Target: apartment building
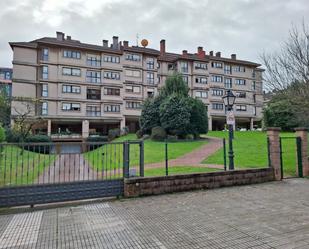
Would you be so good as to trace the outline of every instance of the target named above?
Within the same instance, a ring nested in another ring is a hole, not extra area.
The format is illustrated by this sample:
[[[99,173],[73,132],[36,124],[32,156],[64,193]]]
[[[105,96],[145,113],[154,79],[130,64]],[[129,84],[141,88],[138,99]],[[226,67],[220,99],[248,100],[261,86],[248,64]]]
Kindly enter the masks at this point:
[[[5,91],[5,93],[9,96],[11,96],[12,90],[11,92],[12,86],[12,68],[0,67],[0,92]]]
[[[196,53],[189,53],[185,50],[180,54],[166,52],[165,40],[160,41],[160,50],[137,46],[130,46],[128,41],[120,42],[115,35],[110,45],[108,40],[103,40],[101,45],[88,44],[75,40],[59,31],[54,38],[46,37],[28,42],[11,42],[10,45],[13,50],[13,73],[14,71],[12,94],[15,98],[12,102],[12,121],[24,108],[24,99],[38,99],[29,117],[40,117],[45,122],[36,129],[56,137],[58,133],[71,132],[75,137],[85,138],[92,134],[105,134],[112,128],[127,126],[132,132],[138,129],[142,102],[148,97],[154,96],[163,85],[167,77],[174,72],[180,72],[190,88],[190,94],[202,100],[208,108],[210,130],[223,129],[225,122],[225,109],[222,99],[226,89],[232,89],[237,96],[235,107],[235,112],[237,127],[253,128],[254,124],[261,120],[263,100],[262,89],[262,71],[259,64],[237,59],[235,53],[229,58],[222,57],[220,52],[214,53],[211,50],[208,54],[199,46]]]

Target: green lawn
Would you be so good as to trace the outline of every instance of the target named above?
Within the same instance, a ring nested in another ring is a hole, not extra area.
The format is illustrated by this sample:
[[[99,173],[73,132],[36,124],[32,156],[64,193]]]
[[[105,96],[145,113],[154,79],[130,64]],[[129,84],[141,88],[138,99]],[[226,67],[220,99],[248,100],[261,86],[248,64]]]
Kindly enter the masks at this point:
[[[92,167],[100,170],[104,169],[108,170],[116,168],[122,167],[122,157],[123,149],[122,144],[109,144],[101,147],[95,150],[85,153],[84,155],[87,160]],[[157,142],[149,140],[145,140],[144,145],[144,160],[145,164],[152,163],[161,162],[165,160],[165,142]],[[200,140],[196,141],[169,142],[168,146],[168,159],[174,159],[192,151],[193,150],[208,142],[205,140]],[[135,145],[130,145],[130,166],[139,165],[139,145],[137,144]],[[119,142],[127,140],[135,140],[137,139],[135,134],[130,134],[119,138],[114,141]]]
[[[235,168],[253,168],[268,167],[267,137],[266,132],[250,131],[243,132],[235,131],[235,139],[233,140],[234,152],[234,156]],[[291,176],[295,175],[296,155],[296,143],[295,139],[282,139],[282,144],[284,172],[285,176]],[[218,152],[203,161],[203,163],[216,164],[224,164],[223,157],[223,149],[220,149]],[[227,152],[228,154],[228,132],[218,131],[211,131],[206,135],[222,138],[226,138]],[[294,136],[294,133],[281,133],[280,137],[287,137]],[[227,163],[228,165],[228,158]]]
[[[9,185],[18,185],[29,184],[33,183],[46,167],[53,163],[54,159],[54,155],[46,155],[25,150],[24,150],[22,154],[22,149],[16,146],[4,146],[0,159],[0,186]]]
[[[168,174],[171,175],[187,174],[194,173],[200,173],[213,172],[220,171],[217,169],[203,167],[199,167],[181,166],[176,166],[174,167],[169,167]],[[153,168],[149,169],[145,169],[145,176],[165,176],[166,174],[165,168]]]

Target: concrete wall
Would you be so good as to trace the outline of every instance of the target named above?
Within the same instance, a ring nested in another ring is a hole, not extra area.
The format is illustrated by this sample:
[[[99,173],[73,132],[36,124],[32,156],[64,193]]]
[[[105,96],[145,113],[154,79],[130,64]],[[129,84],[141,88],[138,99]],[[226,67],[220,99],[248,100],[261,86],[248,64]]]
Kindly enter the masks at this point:
[[[274,180],[274,173],[272,168],[266,168],[262,169],[254,169],[242,170],[228,171],[205,173],[182,175],[155,177],[146,177],[130,178],[124,179],[124,197],[134,197],[167,193],[201,189],[209,189],[221,187],[259,183],[266,182]]]

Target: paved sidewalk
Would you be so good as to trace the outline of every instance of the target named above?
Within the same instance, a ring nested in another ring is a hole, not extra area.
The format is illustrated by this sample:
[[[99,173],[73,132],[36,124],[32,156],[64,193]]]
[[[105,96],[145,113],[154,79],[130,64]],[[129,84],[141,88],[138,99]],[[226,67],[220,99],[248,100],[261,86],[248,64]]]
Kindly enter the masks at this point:
[[[53,249],[64,248],[84,249],[97,248],[222,248],[230,249],[255,248],[309,248],[309,179],[291,179],[280,182],[274,182],[256,185],[216,189],[207,191],[199,191],[118,201],[100,202],[77,206],[65,207],[25,212],[16,214],[0,215],[0,249],[22,249],[35,248],[40,249],[49,248]]]

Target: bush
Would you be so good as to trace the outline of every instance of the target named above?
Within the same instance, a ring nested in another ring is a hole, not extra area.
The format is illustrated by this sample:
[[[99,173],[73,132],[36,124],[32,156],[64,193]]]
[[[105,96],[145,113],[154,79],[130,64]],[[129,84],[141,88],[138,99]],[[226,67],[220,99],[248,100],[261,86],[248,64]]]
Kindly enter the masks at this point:
[[[142,130],[138,130],[136,133],[136,137],[139,139],[141,139],[143,137],[143,133]]]
[[[15,132],[11,129],[7,128],[5,131],[6,139],[7,142],[12,143],[17,143],[21,141],[21,135]]]
[[[151,138],[152,140],[161,141],[165,139],[166,137],[166,130],[165,132],[164,128],[158,126],[153,128],[152,129],[151,134]]]
[[[4,142],[6,139],[5,129],[3,128],[1,124],[0,125],[0,143]]]
[[[129,128],[126,126],[122,128],[121,136],[122,135],[127,135],[129,132]]]
[[[118,128],[114,128],[116,129],[110,129],[108,132],[108,140],[111,141],[115,139],[116,138],[120,137],[120,129]]]
[[[190,125],[189,132],[193,135],[195,139],[199,138],[199,135],[203,133],[207,133],[208,131],[208,121],[207,110],[205,105],[201,100],[192,98],[189,101],[191,110],[190,113],[191,113],[190,120]]]
[[[46,154],[48,154],[51,147],[52,146],[46,145],[30,145],[33,143],[51,143],[51,139],[49,136],[45,135],[29,135],[25,140],[26,143],[29,143],[29,145],[24,146],[24,149],[27,150],[34,152]]]
[[[171,142],[176,142],[178,139],[178,137],[174,135],[168,135],[167,138],[168,141]]]
[[[108,136],[99,136],[95,135],[97,136],[90,136],[87,138],[87,142],[107,142],[108,140]]]
[[[159,108],[161,104],[161,98],[157,97],[155,98],[150,98],[146,99],[143,105],[141,113],[140,122],[140,128],[144,134],[150,134],[153,127],[160,126],[159,109]]]

